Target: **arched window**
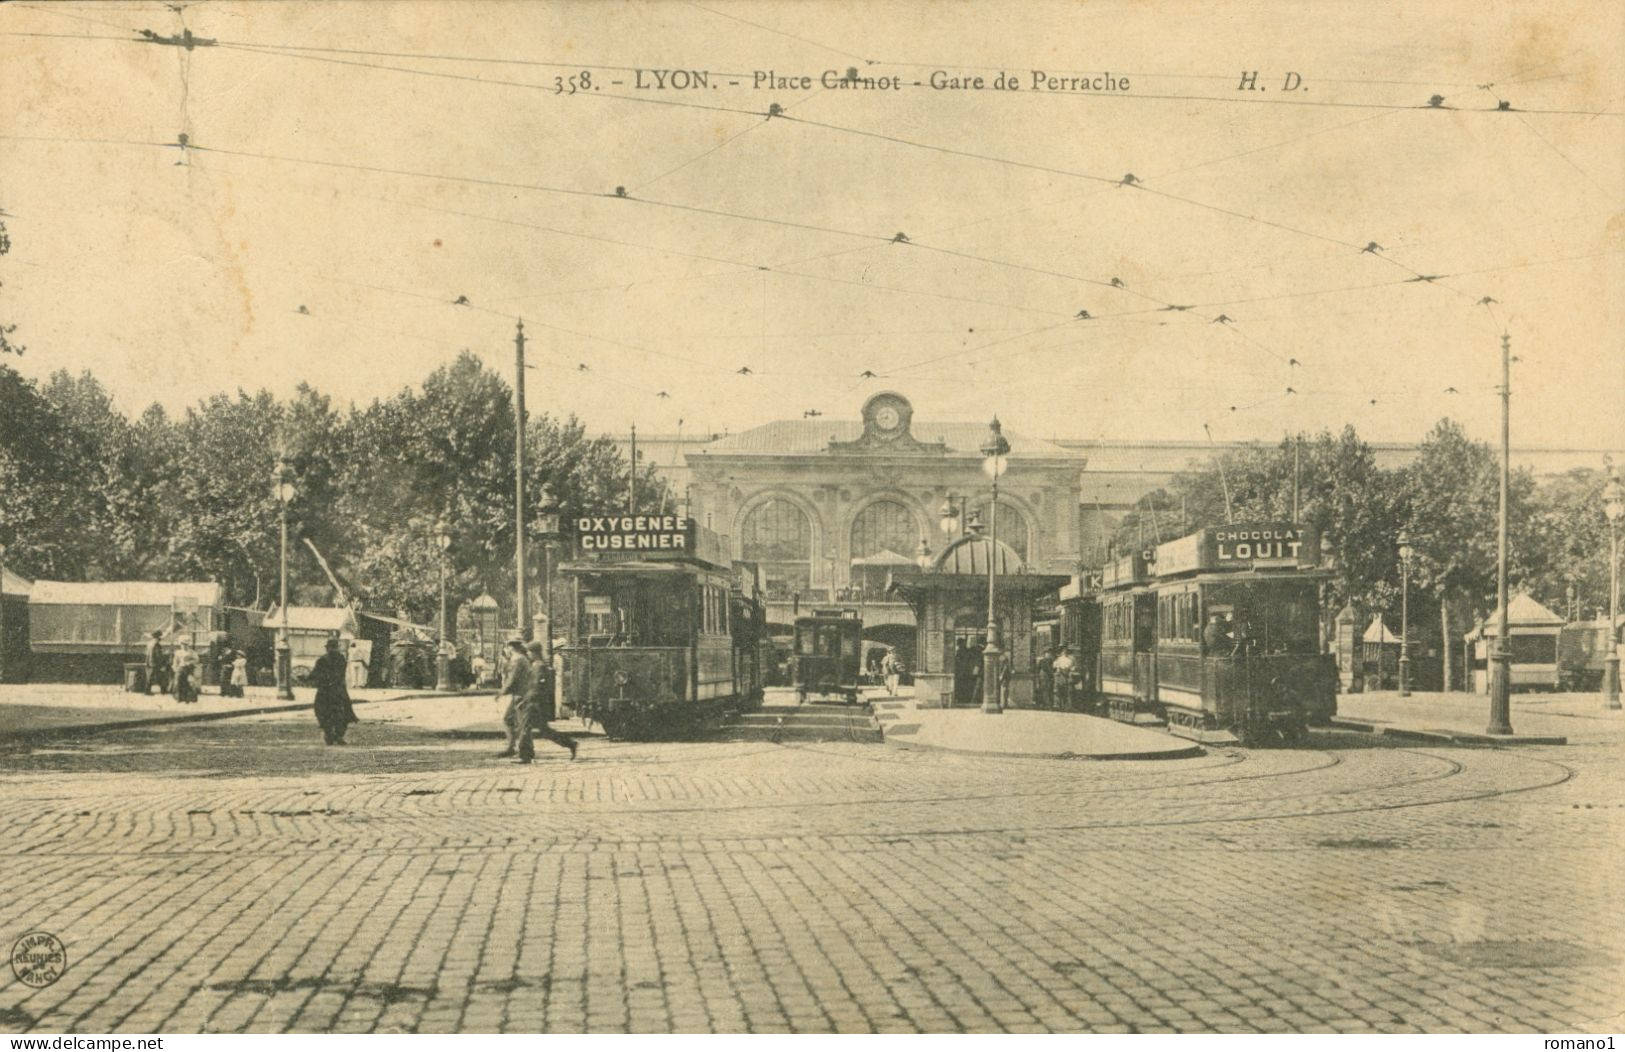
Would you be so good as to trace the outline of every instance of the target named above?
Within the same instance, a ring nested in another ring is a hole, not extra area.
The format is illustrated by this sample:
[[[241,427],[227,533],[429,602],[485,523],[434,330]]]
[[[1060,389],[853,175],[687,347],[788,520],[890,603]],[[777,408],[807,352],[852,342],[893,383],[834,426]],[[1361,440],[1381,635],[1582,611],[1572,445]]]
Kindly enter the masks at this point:
[[[864,558],[886,550],[909,559],[917,548],[921,537],[921,529],[913,513],[905,505],[892,501],[878,501],[863,509],[853,523],[851,535],[851,554],[853,558]]]
[[[811,558],[811,525],[807,516],[797,505],[782,499],[770,499],[758,505],[747,514],[741,527],[741,553],[744,560],[761,564],[769,596],[786,597],[793,592],[807,592],[810,582]]]
[[[1023,512],[1001,498],[997,506],[997,539],[1012,548],[1018,555],[1024,564],[1029,561],[1029,526]],[[988,502],[984,501],[977,505],[977,510],[985,529],[989,523]]]

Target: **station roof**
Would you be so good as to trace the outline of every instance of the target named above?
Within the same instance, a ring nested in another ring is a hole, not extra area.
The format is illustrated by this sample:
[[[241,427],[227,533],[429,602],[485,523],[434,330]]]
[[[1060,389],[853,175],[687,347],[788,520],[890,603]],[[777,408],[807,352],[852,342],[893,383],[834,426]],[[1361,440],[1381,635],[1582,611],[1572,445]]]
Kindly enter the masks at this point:
[[[86,605],[171,607],[177,598],[195,600],[200,607],[219,607],[222,598],[220,585],[210,582],[164,582],[142,581],[92,582],[65,582],[38,580],[33,583],[29,593],[31,605]]]
[[[17,574],[0,567],[0,594],[26,596],[30,594],[33,583]]]
[[[777,420],[706,444],[697,452],[704,454],[767,456],[776,455],[814,455],[828,452],[832,442],[852,442],[864,435],[864,424],[858,420]],[[980,456],[980,448],[988,433],[987,423],[914,421],[909,429],[914,438],[925,443],[941,441],[951,453]],[[1011,448],[1010,457],[1050,457],[1082,460],[1081,454],[1041,439],[1030,438],[1005,429],[1003,433]]]
[[[939,574],[987,576],[990,561],[997,576],[1025,573],[1025,565],[1017,552],[1003,541],[991,541],[985,536],[968,536],[958,539],[946,547],[934,560],[932,572]]]

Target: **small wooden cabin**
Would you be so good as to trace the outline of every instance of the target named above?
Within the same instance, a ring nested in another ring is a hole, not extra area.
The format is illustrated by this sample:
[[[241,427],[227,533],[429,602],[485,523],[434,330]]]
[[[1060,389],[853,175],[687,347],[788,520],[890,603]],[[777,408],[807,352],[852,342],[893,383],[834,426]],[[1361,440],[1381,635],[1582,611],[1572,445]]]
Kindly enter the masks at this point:
[[[1560,684],[1558,646],[1564,620],[1527,594],[1518,594],[1508,601],[1509,643],[1511,653],[1510,688],[1556,690]],[[1499,614],[1493,614],[1473,628],[1464,638],[1471,647],[1474,691],[1487,694],[1489,688],[1489,659],[1499,632]]]

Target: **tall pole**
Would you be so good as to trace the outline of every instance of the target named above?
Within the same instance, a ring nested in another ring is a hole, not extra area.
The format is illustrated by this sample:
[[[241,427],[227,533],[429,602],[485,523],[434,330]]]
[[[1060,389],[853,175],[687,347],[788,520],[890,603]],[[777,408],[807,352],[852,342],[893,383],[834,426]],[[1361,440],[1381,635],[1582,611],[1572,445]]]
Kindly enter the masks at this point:
[[[280,600],[281,620],[276,647],[276,664],[277,698],[281,700],[294,700],[291,679],[291,643],[289,631],[288,592],[288,533],[287,504],[284,499],[280,504]]]
[[[1294,435],[1293,460],[1292,513],[1292,521],[1297,524],[1300,514],[1300,469],[1301,433]]]
[[[1510,482],[1509,454],[1510,436],[1510,334],[1502,336],[1502,411],[1497,574],[1499,625],[1491,655],[1490,712],[1487,734],[1509,735],[1513,733],[1510,721],[1510,654],[1507,574],[1508,552],[1508,498]]]
[[[515,545],[517,632],[521,638],[528,640],[531,634],[530,613],[526,561],[526,417],[524,393],[525,389],[525,341],[522,319],[517,324],[515,341],[516,353],[516,367],[514,391],[516,429],[515,442],[516,529]]]
[[[637,501],[638,465],[636,430],[635,423],[630,429],[630,461],[631,465],[628,504],[628,514],[635,514]]]
[[[988,601],[987,640],[983,652],[983,691],[982,712],[987,713],[1002,713],[1002,708],[999,693],[1000,657],[1001,653],[997,638],[998,629],[995,604],[996,570],[998,554],[997,520],[998,476],[996,466],[992,476],[992,498],[989,509]]]
[[[1402,637],[1398,664],[1399,682],[1399,696],[1404,697],[1410,696],[1409,676],[1408,627],[1408,571],[1410,559],[1408,553],[1404,553],[1401,558],[1402,576]]]
[[[984,465],[992,481],[989,514],[988,575],[988,610],[987,639],[983,651],[983,695],[981,711],[987,714],[1002,714],[1001,681],[1002,670],[995,601],[996,591],[996,574],[999,555],[997,533],[997,505],[999,476],[1009,445],[1003,436],[999,421],[996,416],[991,422],[989,436],[981,450],[987,458]]]
[[[436,691],[451,691],[450,670],[450,646],[447,634],[446,563],[446,554],[442,551],[438,557],[439,583],[439,602],[437,658],[436,667]]]

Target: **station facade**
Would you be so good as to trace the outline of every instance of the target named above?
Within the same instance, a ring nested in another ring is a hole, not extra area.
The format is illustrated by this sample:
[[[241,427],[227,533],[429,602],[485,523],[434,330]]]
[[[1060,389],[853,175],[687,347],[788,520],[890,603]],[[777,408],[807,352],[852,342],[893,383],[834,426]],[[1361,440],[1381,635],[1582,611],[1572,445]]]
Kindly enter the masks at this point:
[[[702,525],[728,536],[734,558],[760,564],[769,600],[769,622],[787,625],[798,607],[831,602],[862,604],[867,636],[913,649],[914,615],[907,604],[884,593],[887,577],[899,567],[916,567],[923,543],[933,557],[959,537],[940,528],[944,503],[989,521],[991,489],[980,449],[989,432],[989,422],[915,420],[913,404],[896,392],[881,392],[864,401],[858,420],[781,420],[709,442],[685,455],[691,515]],[[1080,453],[1006,429],[1008,468],[999,483],[997,538],[1019,558],[1020,572],[1072,574],[1079,561],[1080,478],[1087,459]]]

